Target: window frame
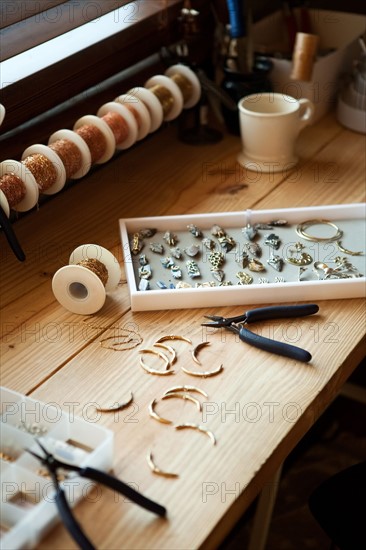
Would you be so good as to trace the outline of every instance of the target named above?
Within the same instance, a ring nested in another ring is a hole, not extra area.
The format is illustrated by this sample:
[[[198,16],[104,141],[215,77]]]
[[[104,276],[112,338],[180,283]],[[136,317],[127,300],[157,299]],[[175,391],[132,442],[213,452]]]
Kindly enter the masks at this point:
[[[130,68],[158,51],[163,47],[178,40],[179,15],[185,0],[134,0],[129,4],[139,8],[135,10],[136,19],[121,23],[118,29],[112,27],[109,35],[90,43],[86,48],[78,49],[76,40],[75,52],[58,61],[20,79],[13,78],[10,82],[1,85],[1,103],[6,107],[6,116],[1,129],[2,134],[13,133],[29,121],[58,106],[73,97],[83,93],[119,73]],[[85,32],[85,24],[66,31],[60,38],[67,40],[71,35]],[[23,56],[29,55],[29,50],[2,61],[3,67],[7,63],[19,63]],[[109,6],[119,4],[118,8],[112,12],[119,13],[128,6],[125,0],[110,0]],[[209,0],[194,0],[197,8],[209,13]],[[39,14],[25,20],[20,20],[11,26],[20,28],[26,23],[33,25]],[[79,3],[85,5],[93,0],[78,0]],[[35,46],[30,51],[35,55],[39,46]],[[5,34],[10,27],[6,25],[3,30]],[[127,12],[127,17],[131,18],[131,12]],[[99,0],[92,4],[104,3]],[[80,111],[80,116],[87,113]],[[119,94],[126,90],[120,89]],[[47,44],[53,44],[51,39]],[[95,25],[100,24],[96,20]]]

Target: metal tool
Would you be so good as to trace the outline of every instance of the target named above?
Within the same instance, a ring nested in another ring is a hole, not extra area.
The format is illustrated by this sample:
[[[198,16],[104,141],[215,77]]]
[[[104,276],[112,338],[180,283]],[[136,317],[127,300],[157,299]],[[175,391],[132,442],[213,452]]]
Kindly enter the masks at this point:
[[[60,469],[71,471],[83,478],[87,478],[102,484],[124,495],[130,500],[150,511],[160,516],[166,516],[166,509],[159,504],[149,499],[128,485],[116,478],[102,471],[89,467],[80,467],[60,461],[53,454],[49,453],[39,440],[36,440],[44,455],[44,457],[29,449],[26,450],[40,461],[47,469],[52,479],[56,491],[55,498],[55,502],[62,520],[70,534],[82,550],[94,550],[94,547],[85,534],[72,512],[64,491],[59,482],[58,471]]]
[[[309,362],[312,358],[311,354],[307,351],[301,348],[285,343],[276,341],[254,333],[246,328],[244,325],[270,319],[289,318],[308,316],[316,313],[320,310],[317,304],[304,304],[300,305],[272,306],[254,309],[248,311],[241,315],[227,318],[213,315],[204,316],[213,322],[207,323],[202,323],[202,326],[217,327],[223,327],[237,334],[242,341],[260,349],[276,354],[292,358],[302,362]]]

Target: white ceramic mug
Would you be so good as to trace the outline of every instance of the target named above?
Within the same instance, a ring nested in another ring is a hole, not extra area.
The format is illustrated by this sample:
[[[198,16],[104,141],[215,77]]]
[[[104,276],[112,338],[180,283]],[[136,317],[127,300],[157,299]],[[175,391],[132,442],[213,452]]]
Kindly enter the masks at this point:
[[[295,144],[298,134],[312,119],[314,112],[314,104],[309,100],[304,98],[298,99],[283,94],[270,92],[250,95],[241,99],[238,104],[239,110],[241,136],[243,149],[238,158],[240,164],[251,170],[267,172],[277,172],[289,169],[298,162],[295,152]]]

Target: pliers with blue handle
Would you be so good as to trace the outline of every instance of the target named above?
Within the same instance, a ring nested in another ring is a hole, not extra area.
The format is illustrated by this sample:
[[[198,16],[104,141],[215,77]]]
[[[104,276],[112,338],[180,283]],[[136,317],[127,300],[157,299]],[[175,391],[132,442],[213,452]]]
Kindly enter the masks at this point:
[[[56,458],[53,454],[49,453],[39,440],[36,440],[43,453],[43,456],[29,449],[26,450],[40,461],[47,469],[52,479],[56,491],[55,498],[55,502],[62,520],[70,534],[82,550],[94,550],[94,546],[87,537],[72,512],[64,491],[59,483],[58,474],[58,469],[73,471],[83,478],[87,478],[102,484],[124,495],[130,500],[163,518],[166,514],[166,509],[161,505],[151,500],[117,478],[105,472],[89,467],[80,467],[62,462]]]
[[[292,358],[302,362],[309,362],[312,358],[311,354],[307,351],[301,348],[289,344],[276,341],[254,333],[245,327],[244,325],[264,320],[300,317],[316,314],[319,310],[318,304],[304,304],[300,305],[271,306],[250,310],[239,316],[226,318],[219,316],[211,315],[205,316],[213,322],[207,323],[202,323],[202,326],[218,327],[223,327],[239,335],[239,338],[244,342],[261,349],[276,354]]]

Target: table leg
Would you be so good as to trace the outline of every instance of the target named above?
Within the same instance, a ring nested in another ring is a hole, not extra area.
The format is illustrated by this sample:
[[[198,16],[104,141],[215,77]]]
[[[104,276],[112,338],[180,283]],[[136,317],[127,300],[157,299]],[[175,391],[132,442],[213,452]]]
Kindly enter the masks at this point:
[[[249,541],[248,550],[264,550],[266,545],[272,516],[273,509],[275,504],[277,494],[282,470],[282,463],[281,465],[268,485],[263,488],[259,496],[256,511]]]

